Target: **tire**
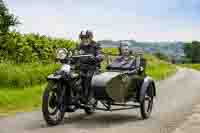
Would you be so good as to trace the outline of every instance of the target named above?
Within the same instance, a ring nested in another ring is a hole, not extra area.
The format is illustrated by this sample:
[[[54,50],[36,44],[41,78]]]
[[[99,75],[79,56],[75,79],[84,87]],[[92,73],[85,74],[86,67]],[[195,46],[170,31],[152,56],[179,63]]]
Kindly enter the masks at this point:
[[[154,99],[153,94],[153,88],[152,84],[151,84],[148,89],[145,95],[143,100],[141,101],[140,105],[140,109],[141,115],[143,119],[148,119],[150,117],[153,107],[153,103]],[[149,92],[151,93],[148,93]]]
[[[57,125],[61,123],[64,117],[65,113],[64,108],[62,112],[58,107],[57,101],[58,97],[58,95],[56,100],[54,96],[52,99],[51,99],[50,95],[51,91],[53,94],[56,94],[56,88],[54,88],[56,85],[56,83],[55,83],[51,81],[51,83],[50,81],[44,91],[43,96],[42,107],[42,111],[44,119],[49,126],[52,126]],[[49,107],[53,107],[51,106],[55,106],[55,110],[52,112],[49,111]],[[50,103],[50,106],[49,104],[49,100],[51,100]],[[52,118],[54,116],[57,118]]]

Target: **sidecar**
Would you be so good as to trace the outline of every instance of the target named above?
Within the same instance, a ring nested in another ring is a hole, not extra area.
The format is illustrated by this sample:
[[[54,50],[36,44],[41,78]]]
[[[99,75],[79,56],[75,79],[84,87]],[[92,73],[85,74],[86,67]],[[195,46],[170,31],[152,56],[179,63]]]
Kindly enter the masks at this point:
[[[156,88],[154,80],[149,76],[145,74],[145,63],[140,63],[145,61],[146,60],[139,58],[139,60],[135,59],[135,63],[134,67],[130,68],[129,66],[120,66],[114,63],[113,63],[107,67],[107,71],[94,75],[93,79],[92,80],[92,87],[95,93],[95,99],[96,97],[97,101],[100,101],[103,106],[101,108],[96,106],[96,110],[112,111],[129,109],[140,108],[142,118],[145,119],[150,117],[152,111],[154,98],[156,95]],[[121,108],[112,108],[115,106],[123,107]],[[137,61],[140,61],[139,66]]]

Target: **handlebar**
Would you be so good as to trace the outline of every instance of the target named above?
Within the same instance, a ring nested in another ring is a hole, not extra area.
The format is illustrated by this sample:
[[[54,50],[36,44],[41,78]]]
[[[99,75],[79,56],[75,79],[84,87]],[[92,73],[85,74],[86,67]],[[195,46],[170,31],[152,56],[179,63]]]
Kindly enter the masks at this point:
[[[66,58],[66,61],[71,64],[77,64],[78,62],[78,65],[81,61],[83,64],[83,62],[87,64],[90,63],[88,64],[92,63],[92,64],[96,62],[96,59],[93,57],[96,57],[90,54],[85,55],[87,54],[83,55],[76,55]]]
[[[93,55],[89,54],[87,55],[81,55],[73,56],[70,58],[74,58],[87,57],[95,57]]]

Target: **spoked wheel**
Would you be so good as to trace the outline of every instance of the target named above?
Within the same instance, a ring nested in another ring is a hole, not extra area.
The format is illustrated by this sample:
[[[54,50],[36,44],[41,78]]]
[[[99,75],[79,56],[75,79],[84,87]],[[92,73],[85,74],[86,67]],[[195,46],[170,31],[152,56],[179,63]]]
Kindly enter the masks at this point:
[[[153,102],[154,98],[153,95],[150,94],[150,95],[146,93],[144,98],[140,105],[140,109],[141,113],[143,119],[146,119],[150,117],[152,110],[153,106]],[[151,90],[154,89],[150,87],[152,87],[151,84],[149,89]]]
[[[48,125],[56,125],[58,124],[63,120],[65,112],[64,109],[64,104],[59,104],[59,95],[57,89],[58,91],[57,84],[53,83],[54,82],[49,82],[48,85],[43,94],[42,108],[43,116]]]

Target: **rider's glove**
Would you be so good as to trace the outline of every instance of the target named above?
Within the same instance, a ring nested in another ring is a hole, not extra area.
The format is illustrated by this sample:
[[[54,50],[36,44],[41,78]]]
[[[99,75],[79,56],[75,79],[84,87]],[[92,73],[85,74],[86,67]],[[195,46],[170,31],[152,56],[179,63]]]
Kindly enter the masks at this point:
[[[140,67],[140,71],[143,71],[145,69],[142,67]]]

